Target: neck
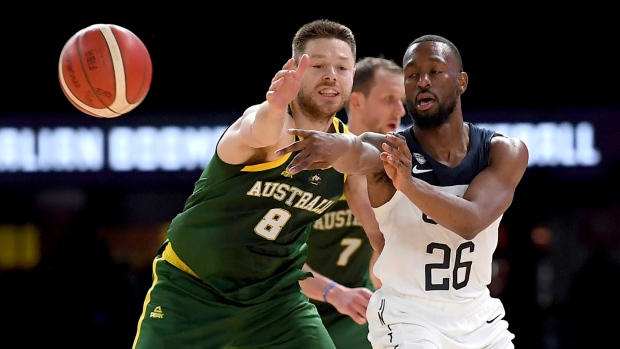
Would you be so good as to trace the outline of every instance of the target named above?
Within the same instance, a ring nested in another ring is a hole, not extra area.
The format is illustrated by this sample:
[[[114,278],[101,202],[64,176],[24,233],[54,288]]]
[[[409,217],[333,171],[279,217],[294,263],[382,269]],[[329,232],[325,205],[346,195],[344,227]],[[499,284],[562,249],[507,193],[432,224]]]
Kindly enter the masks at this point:
[[[442,125],[432,129],[422,129],[413,127],[413,131],[416,138],[421,147],[431,156],[436,160],[449,167],[453,167],[459,164],[466,155],[469,149],[469,126],[460,118],[453,115],[450,120]]]
[[[295,124],[295,128],[301,129],[316,130],[325,132],[329,131],[333,124],[333,120],[335,116],[335,114],[330,117],[326,119],[320,119],[307,115],[299,106],[292,102],[291,107],[291,114],[293,118]]]

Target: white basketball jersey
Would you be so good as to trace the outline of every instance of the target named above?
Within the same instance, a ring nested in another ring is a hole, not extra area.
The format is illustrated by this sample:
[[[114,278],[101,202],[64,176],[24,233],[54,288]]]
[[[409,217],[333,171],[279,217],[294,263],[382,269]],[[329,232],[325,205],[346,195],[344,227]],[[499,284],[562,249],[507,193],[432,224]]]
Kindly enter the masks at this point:
[[[397,191],[390,201],[374,209],[375,215],[385,238],[385,246],[374,268],[374,272],[383,284],[402,294],[431,299],[435,301],[464,302],[488,293],[488,288],[492,275],[492,257],[497,245],[498,231],[501,215],[497,220],[471,240],[467,240],[438,224],[430,217],[426,215],[402,193]],[[429,183],[438,189],[457,196],[462,196],[473,178],[488,165],[488,154],[493,131],[482,129],[470,124],[470,150],[461,164],[454,168],[450,168],[436,161],[423,151],[415,139],[411,128],[401,131],[407,140],[408,146],[414,157],[412,175]]]

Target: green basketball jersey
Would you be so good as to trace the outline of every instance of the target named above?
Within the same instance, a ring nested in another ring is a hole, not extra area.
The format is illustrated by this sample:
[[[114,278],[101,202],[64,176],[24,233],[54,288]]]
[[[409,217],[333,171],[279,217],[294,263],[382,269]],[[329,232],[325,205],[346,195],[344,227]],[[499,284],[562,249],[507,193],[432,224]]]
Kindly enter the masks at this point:
[[[307,236],[306,227],[330,209],[343,194],[345,176],[332,168],[321,170],[309,170],[293,175],[285,171],[296,152],[275,161],[250,166],[226,164],[215,154],[195,184],[194,191],[188,199],[182,212],[173,219],[167,233],[169,241],[180,260],[216,294],[232,302],[248,304],[254,304],[270,298],[282,290],[298,284],[299,280],[307,278],[310,274],[301,270],[307,255]],[[338,133],[348,133],[346,125],[334,117],[334,126]]]
[[[340,200],[323,216],[308,227],[309,234],[308,241],[308,253],[307,264],[315,271],[347,287],[360,287],[365,286],[374,291],[369,273],[369,263],[373,251],[366,234],[360,223],[353,215],[343,195]],[[338,312],[331,304],[312,300],[322,315],[328,312]]]

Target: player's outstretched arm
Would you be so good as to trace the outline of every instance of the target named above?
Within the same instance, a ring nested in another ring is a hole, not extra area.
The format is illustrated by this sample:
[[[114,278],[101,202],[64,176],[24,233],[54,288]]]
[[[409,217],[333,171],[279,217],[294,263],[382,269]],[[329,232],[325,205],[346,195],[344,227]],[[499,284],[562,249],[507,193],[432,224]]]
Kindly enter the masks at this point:
[[[308,55],[302,55],[299,63],[296,67],[294,58],[289,59],[275,75],[272,80],[264,102],[247,108],[241,117],[228,128],[218,144],[218,155],[225,161],[231,163],[243,163],[254,154],[255,149],[263,148],[275,145],[285,137],[290,137],[286,131],[292,124],[292,120],[287,111],[288,106],[298,93],[301,85],[301,80],[309,62]]]
[[[287,171],[293,174],[310,169],[321,169],[333,166],[338,172],[349,174],[368,174],[382,171],[382,163],[379,157],[380,152],[375,144],[385,141],[385,134],[367,132],[357,136],[352,134],[332,133],[310,130],[290,129],[289,133],[303,139],[275,151],[278,156],[297,151],[299,152],[288,166]]]

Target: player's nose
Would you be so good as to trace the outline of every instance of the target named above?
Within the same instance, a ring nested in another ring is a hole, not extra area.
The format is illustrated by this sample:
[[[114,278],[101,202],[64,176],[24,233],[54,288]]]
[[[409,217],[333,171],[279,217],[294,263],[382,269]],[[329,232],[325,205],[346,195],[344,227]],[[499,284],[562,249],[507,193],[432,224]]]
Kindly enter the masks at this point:
[[[394,115],[396,115],[397,116],[399,120],[406,115],[406,112],[405,107],[403,102],[399,101],[398,100],[395,104],[394,109]]]

